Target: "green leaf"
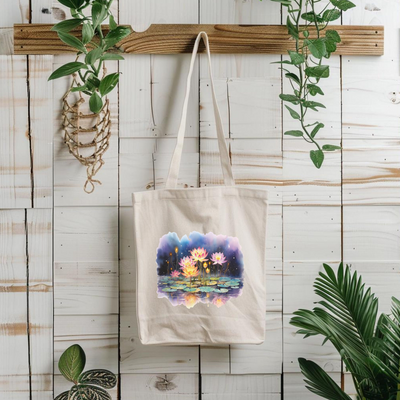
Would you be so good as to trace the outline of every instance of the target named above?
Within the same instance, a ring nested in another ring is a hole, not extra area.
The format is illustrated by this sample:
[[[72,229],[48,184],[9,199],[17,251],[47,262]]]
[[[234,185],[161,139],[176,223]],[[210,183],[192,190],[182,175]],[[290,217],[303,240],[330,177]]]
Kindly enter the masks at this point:
[[[68,45],[71,46],[84,53],[88,53],[84,45],[79,39],[72,35],[68,33],[60,32],[58,32],[58,35],[61,40]]]
[[[311,67],[307,67],[305,70],[306,75],[310,77],[323,78],[325,78],[329,77],[329,66],[325,66],[321,65],[319,66]]]
[[[335,42],[336,43],[340,43],[341,41],[340,35],[339,35],[337,31],[333,30],[327,30],[325,34],[325,36],[326,38],[331,40]]]
[[[294,51],[290,51],[289,49],[288,53],[290,57],[293,64],[293,65],[297,65],[302,64],[305,60],[304,56],[301,54]]]
[[[300,118],[300,116],[296,111],[289,107],[290,106],[285,105],[285,106],[289,112],[292,118],[295,119],[299,120]]]
[[[319,365],[312,361],[302,358],[298,359],[301,371],[305,378],[306,388],[313,393],[320,397],[330,400],[351,400],[351,398],[345,393],[342,390],[335,382]]]
[[[113,46],[129,35],[131,33],[131,29],[129,27],[119,26],[114,30],[109,32],[105,38],[106,48],[107,49]]]
[[[308,89],[310,94],[313,96],[318,95],[316,94],[324,95],[324,94],[321,88],[318,86],[314,84],[307,84],[307,89]]]
[[[309,12],[303,13],[301,16],[301,18],[307,21],[311,22],[315,22],[319,23],[323,22],[323,19],[318,15],[311,11]]]
[[[100,58],[102,57],[103,51],[101,48],[95,48],[88,53],[85,58],[85,63],[93,66],[96,61]]]
[[[110,14],[109,21],[110,30],[115,30],[117,27],[118,26],[112,14],[111,16]]]
[[[319,131],[320,129],[324,128],[324,124],[322,123],[317,123],[317,124],[313,129],[310,135],[313,139]]]
[[[326,22],[330,22],[336,20],[341,17],[341,11],[336,9],[327,9],[329,10],[325,10],[322,16],[322,20]]]
[[[108,75],[102,79],[99,88],[101,95],[104,96],[110,92],[115,88],[118,83],[119,79],[119,73],[114,73]]]
[[[324,160],[324,154],[322,150],[311,150],[310,153],[310,157],[315,166],[319,169],[322,165]]]
[[[323,145],[322,148],[325,151],[334,151],[342,148],[340,146],[325,144],[327,145]]]
[[[87,86],[85,85],[82,85],[78,86],[74,86],[70,89],[72,93],[73,92],[85,92],[83,91],[87,90]]]
[[[292,80],[297,84],[300,85],[300,80],[298,76],[296,74],[292,73],[287,73],[286,72],[285,77]]]
[[[335,42],[329,39],[326,39],[325,37],[325,43],[327,55],[328,54],[335,52],[337,47]]]
[[[95,2],[92,7],[92,22],[94,30],[104,21],[107,16],[107,10],[105,6],[105,5]]]
[[[303,136],[303,132],[299,130],[292,130],[284,132],[284,135],[294,136],[297,137],[301,137]]]
[[[72,30],[82,24],[83,20],[81,19],[77,19],[73,18],[75,19],[70,19],[62,21],[55,25],[51,28],[52,31],[63,32],[68,32]]]
[[[76,385],[71,388],[69,400],[112,400],[111,396],[108,392],[103,389],[99,387],[89,385],[79,384],[81,385]]]
[[[87,23],[82,25],[82,40],[83,44],[85,44],[89,43],[92,39],[94,35],[94,31],[91,24]]]
[[[85,0],[58,0],[61,4],[69,8],[76,9],[80,8],[85,2]]]
[[[297,28],[292,22],[289,15],[288,14],[286,24],[288,29],[288,33],[294,38],[297,39],[299,38],[299,34]]]
[[[100,81],[96,76],[92,75],[87,79],[87,83],[90,84],[90,88],[91,90],[95,88],[99,88],[100,84]],[[89,85],[88,86],[89,88]]]
[[[305,30],[302,32],[304,37],[307,38],[309,37],[309,33],[308,30]]]
[[[101,60],[124,60],[124,56],[123,58],[121,55],[113,53],[105,53],[101,58]]]
[[[296,105],[300,103],[300,101],[298,97],[294,95],[286,94],[281,94],[278,96],[282,99],[280,100],[291,102],[291,103]]]
[[[305,38],[304,43],[308,48],[314,57],[320,59],[325,55],[326,51],[325,42],[321,39],[316,39],[312,40],[306,39]]]
[[[91,96],[89,100],[89,106],[91,111],[96,114],[100,112],[103,106],[103,104],[102,100],[98,94],[96,93],[98,92],[94,92]]]
[[[355,4],[348,0],[330,0],[331,4],[343,11],[347,11],[347,10],[355,7]]]
[[[88,69],[88,68],[84,63],[80,62],[70,62],[60,67],[52,73],[48,79],[49,80],[51,80],[59,78],[65,76],[70,75],[82,69]]]
[[[303,101],[303,106],[307,108],[312,108],[310,109],[317,110],[315,109],[319,107],[322,108],[326,108],[322,103],[311,101]]]
[[[97,385],[102,387],[106,389],[110,389],[115,387],[117,382],[116,376],[111,371],[98,369],[96,370],[90,370],[82,373],[78,380],[79,383]]]
[[[63,392],[57,396],[54,400],[68,400],[69,392],[70,391],[66,391],[64,392]]]
[[[62,375],[68,380],[72,382],[76,382],[84,368],[86,360],[85,354],[83,350],[79,345],[76,344],[69,347],[61,356],[58,365],[58,367]]]
[[[271,0],[271,1],[280,3],[284,6],[288,6],[291,5],[291,0]]]

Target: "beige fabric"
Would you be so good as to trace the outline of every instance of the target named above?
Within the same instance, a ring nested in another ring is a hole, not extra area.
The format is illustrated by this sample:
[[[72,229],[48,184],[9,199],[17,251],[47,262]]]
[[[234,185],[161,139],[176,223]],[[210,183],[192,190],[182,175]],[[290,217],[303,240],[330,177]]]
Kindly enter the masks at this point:
[[[264,341],[266,300],[265,279],[265,263],[267,208],[267,191],[234,186],[228,154],[212,84],[217,131],[226,186],[189,189],[175,189],[179,168],[185,124],[181,124],[174,155],[169,174],[167,189],[133,194],[135,263],[137,270],[137,311],[140,341],[144,344],[207,344],[260,343]],[[199,43],[202,37],[210,54],[206,33],[200,33],[197,39],[192,57],[191,72]],[[182,118],[185,122],[187,108],[185,105]],[[187,89],[185,103],[190,94]]]

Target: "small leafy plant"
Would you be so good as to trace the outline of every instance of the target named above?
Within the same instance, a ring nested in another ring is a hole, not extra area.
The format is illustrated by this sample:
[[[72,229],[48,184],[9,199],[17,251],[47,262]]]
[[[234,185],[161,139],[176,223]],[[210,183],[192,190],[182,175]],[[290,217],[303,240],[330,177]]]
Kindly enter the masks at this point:
[[[115,387],[117,382],[116,376],[110,371],[100,369],[90,370],[83,372],[86,361],[85,351],[78,345],[76,344],[71,346],[64,352],[60,358],[58,365],[59,370],[66,379],[74,384],[69,391],[66,391],[58,395],[54,400],[112,400],[111,395],[104,389],[111,389]]]
[[[320,121],[308,122],[309,110],[317,112],[319,108],[326,108],[322,103],[314,100],[315,97],[325,95],[319,84],[320,80],[330,77],[329,65],[323,65],[323,58],[328,59],[336,50],[337,44],[341,42],[340,36],[336,30],[326,30],[330,22],[337,20],[341,17],[343,11],[353,8],[355,4],[348,0],[330,0],[318,13],[316,9],[321,0],[271,0],[278,2],[287,9],[287,17],[286,24],[289,34],[295,42],[295,50],[288,51],[289,60],[277,61],[282,65],[282,69],[291,86],[293,93],[280,95],[281,100],[292,105],[284,105],[294,120],[298,121],[299,129],[286,131],[285,135],[300,137],[317,148],[310,151],[310,157],[317,169],[322,166],[324,159],[324,152],[340,149],[339,146],[328,144],[322,146],[316,141],[316,136],[320,130],[324,128],[324,124]],[[325,36],[321,35],[325,29]]]
[[[52,73],[48,79],[51,80],[76,73],[78,73],[82,84],[71,88],[72,92],[80,91],[90,96],[89,105],[90,109],[93,113],[97,113],[103,108],[103,98],[115,88],[119,80],[119,73],[114,73],[101,77],[103,62],[107,60],[123,60],[115,45],[131,33],[131,28],[123,26],[118,26],[110,10],[113,0],[57,0],[62,4],[70,8],[72,19],[65,20],[55,25],[52,30],[57,32],[60,39],[77,50],[77,57],[76,61],[65,64]],[[103,33],[102,24],[109,17],[109,32]],[[81,38],[77,37],[70,32],[81,26]],[[89,15],[85,15],[85,10],[91,7]],[[84,56],[83,61],[78,61],[80,56]]]
[[[305,338],[317,335],[321,335],[324,339],[323,344],[329,340],[339,353],[347,371],[351,373],[357,394],[357,398],[363,400],[400,400],[400,301],[392,296],[392,315],[381,314],[378,319],[378,300],[369,287],[367,290],[357,272],[352,273],[349,266],[340,265],[336,274],[329,265],[324,264],[325,273],[320,272],[314,283],[315,293],[322,298],[313,310],[298,310],[289,323],[299,328],[297,333],[303,334]],[[319,396],[331,400],[352,400],[329,376],[321,367],[312,361],[300,357],[299,362],[308,389]]]

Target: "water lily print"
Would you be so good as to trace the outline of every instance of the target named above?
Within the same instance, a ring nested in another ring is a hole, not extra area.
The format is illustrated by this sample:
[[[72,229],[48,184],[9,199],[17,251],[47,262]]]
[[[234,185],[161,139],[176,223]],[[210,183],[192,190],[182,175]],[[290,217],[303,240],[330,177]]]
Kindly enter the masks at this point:
[[[166,298],[174,306],[181,305],[189,309],[194,308],[198,303],[218,308],[224,306],[229,300],[241,296],[244,284],[243,279],[244,271],[243,256],[239,242],[237,238],[224,235],[217,235],[211,232],[204,234],[193,232],[188,235],[184,235],[180,240],[176,233],[170,232],[161,238],[157,252],[157,292],[159,298]]]

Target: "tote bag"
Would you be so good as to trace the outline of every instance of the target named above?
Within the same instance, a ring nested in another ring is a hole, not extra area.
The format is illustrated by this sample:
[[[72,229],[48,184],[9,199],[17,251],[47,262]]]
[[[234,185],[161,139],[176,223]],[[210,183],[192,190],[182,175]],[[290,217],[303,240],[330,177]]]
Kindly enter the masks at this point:
[[[212,77],[210,52],[208,38],[205,32],[201,32],[196,39],[191,60],[181,122],[165,189],[133,194],[134,237],[135,259],[137,270],[137,314],[140,340],[144,344],[167,344],[182,345],[235,343],[258,344],[264,342],[266,300],[265,273],[267,208],[267,191],[235,186],[229,156],[217,103]],[[191,79],[194,64],[201,37],[205,43],[209,66],[210,80],[220,157],[225,186],[182,189],[176,188],[183,147]]]

